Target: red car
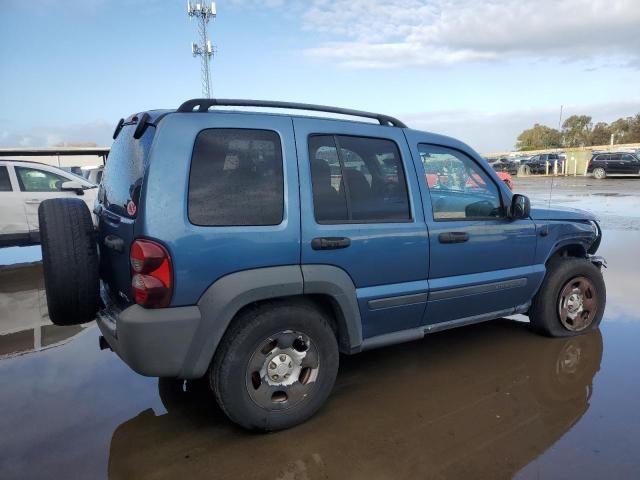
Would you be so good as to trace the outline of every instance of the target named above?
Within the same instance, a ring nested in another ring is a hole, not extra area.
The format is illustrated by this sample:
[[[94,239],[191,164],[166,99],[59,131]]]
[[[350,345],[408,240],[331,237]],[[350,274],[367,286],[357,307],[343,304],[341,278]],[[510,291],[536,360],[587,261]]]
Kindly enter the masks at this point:
[[[434,174],[429,173],[425,175],[429,187],[432,188],[438,185],[446,185],[448,182],[448,176],[438,176]],[[510,190],[513,190],[513,186],[514,186],[512,178],[510,174],[506,172],[495,172],[501,180],[503,180]],[[467,180],[467,187],[473,188],[473,186],[478,184],[482,182],[481,178],[475,175]],[[474,178],[475,182],[471,179]]]
[[[514,185],[513,182],[512,177],[509,173],[505,172],[496,172],[498,176],[501,180],[503,180],[510,190],[513,190]]]

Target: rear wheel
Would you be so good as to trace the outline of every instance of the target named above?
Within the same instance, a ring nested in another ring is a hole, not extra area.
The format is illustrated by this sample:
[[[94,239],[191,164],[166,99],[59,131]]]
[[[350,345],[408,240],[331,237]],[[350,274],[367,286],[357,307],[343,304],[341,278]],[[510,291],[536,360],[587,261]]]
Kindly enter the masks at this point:
[[[99,303],[99,264],[95,233],[91,215],[85,203],[81,199],[62,198],[44,200],[38,208],[44,278],[49,317],[55,325],[72,325],[88,322],[94,319]]]
[[[604,179],[606,176],[606,172],[604,168],[598,167],[593,170],[593,176],[597,179]]]
[[[328,317],[310,304],[297,302],[270,303],[242,313],[235,320],[219,346],[209,371],[210,383],[220,406],[231,420],[247,429],[267,431],[285,429],[304,422],[322,406],[332,389],[338,371],[339,357],[336,337]]]
[[[597,328],[602,320],[606,302],[606,290],[601,271],[594,265],[586,259],[576,258],[561,258],[553,261],[549,264],[543,285],[533,301],[529,316],[533,326],[542,333],[550,336],[559,337],[575,335]]]

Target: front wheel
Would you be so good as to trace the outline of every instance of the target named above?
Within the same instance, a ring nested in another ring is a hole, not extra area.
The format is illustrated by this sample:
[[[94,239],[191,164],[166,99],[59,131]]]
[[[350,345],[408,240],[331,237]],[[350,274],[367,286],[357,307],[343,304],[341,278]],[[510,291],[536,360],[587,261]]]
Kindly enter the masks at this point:
[[[533,301],[529,315],[531,323],[537,330],[546,335],[556,337],[563,337],[575,335],[597,328],[602,320],[606,302],[606,288],[600,269],[586,259],[578,258],[561,258],[550,261],[543,284]]]
[[[222,409],[232,421],[250,430],[272,431],[292,427],[308,419],[322,406],[332,389],[337,374],[339,359],[337,340],[329,318],[311,304],[299,301],[271,303],[241,313],[234,321],[219,346],[209,371],[210,384]]]
[[[593,174],[596,179],[603,179],[606,177],[606,173],[604,169],[599,167],[593,170]]]

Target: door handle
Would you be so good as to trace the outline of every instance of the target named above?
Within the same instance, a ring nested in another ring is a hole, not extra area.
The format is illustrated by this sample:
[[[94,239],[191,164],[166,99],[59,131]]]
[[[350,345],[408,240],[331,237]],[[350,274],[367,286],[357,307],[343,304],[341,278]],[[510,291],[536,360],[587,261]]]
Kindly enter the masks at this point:
[[[25,200],[25,203],[28,204],[39,204],[40,202],[40,200],[36,199],[28,199],[30,200]]]
[[[314,238],[311,242],[312,249],[317,250],[326,250],[348,248],[351,244],[350,238],[344,237],[317,237],[319,238]]]
[[[104,239],[104,245],[107,247],[120,253],[124,251],[124,240],[116,235],[107,235]]]
[[[469,241],[469,234],[466,232],[447,232],[439,234],[439,243],[463,243]]]

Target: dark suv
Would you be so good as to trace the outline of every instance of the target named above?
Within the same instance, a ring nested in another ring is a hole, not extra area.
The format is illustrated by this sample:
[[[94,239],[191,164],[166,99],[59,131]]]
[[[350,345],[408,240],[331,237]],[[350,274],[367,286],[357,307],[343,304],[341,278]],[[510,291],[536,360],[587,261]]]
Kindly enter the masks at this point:
[[[540,174],[553,173],[554,165],[557,161],[558,168],[560,171],[564,157],[555,153],[549,154],[541,154],[535,155],[523,161],[521,164],[526,166],[531,174]]]
[[[338,370],[339,356],[421,338],[426,334],[518,313],[528,314],[535,329],[549,336],[572,336],[598,327],[605,309],[605,287],[600,270],[603,260],[595,255],[602,233],[594,217],[587,212],[531,209],[527,197],[512,193],[483,159],[467,145],[448,137],[410,129],[397,119],[380,114],[313,105],[277,102],[198,99],[185,102],[176,110],[150,111],[133,115],[118,122],[95,208],[97,232],[87,206],[74,199],[44,201],[39,212],[49,316],[57,324],[87,323],[97,316],[102,348],[111,348],[132,368],[143,375],[184,379],[207,378],[219,404],[232,420],[249,429],[277,430],[301,423],[318,410],[330,394]],[[373,119],[377,123],[210,108],[227,105],[311,110]]]
[[[608,152],[606,153],[594,153],[590,161],[587,169],[587,173],[591,173],[597,179],[603,179],[607,176],[640,176],[640,158],[635,154],[627,152]]]

